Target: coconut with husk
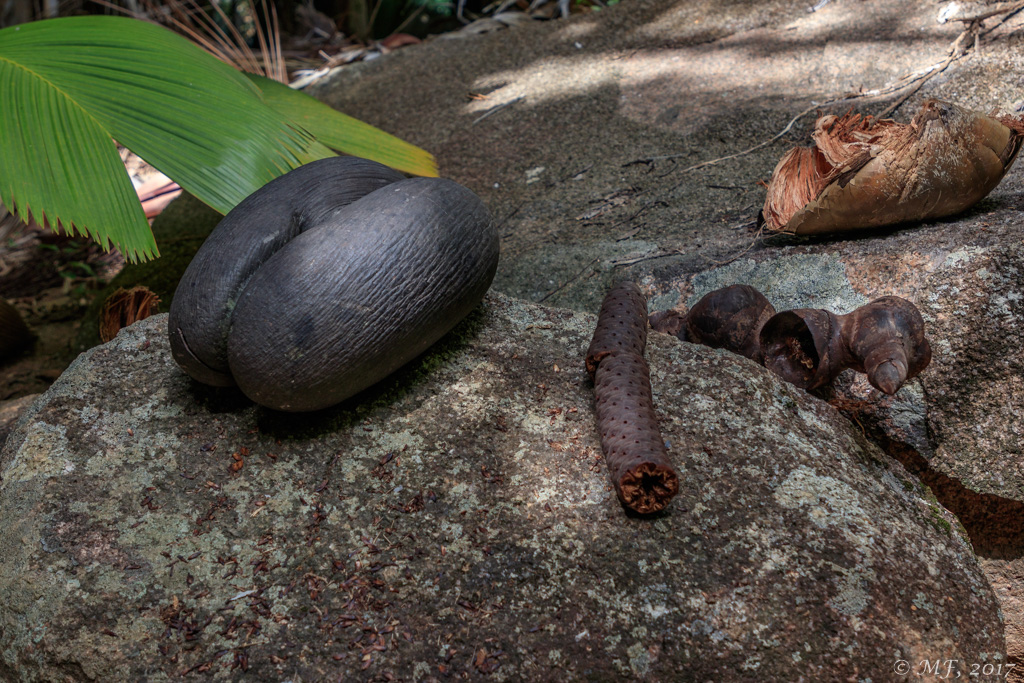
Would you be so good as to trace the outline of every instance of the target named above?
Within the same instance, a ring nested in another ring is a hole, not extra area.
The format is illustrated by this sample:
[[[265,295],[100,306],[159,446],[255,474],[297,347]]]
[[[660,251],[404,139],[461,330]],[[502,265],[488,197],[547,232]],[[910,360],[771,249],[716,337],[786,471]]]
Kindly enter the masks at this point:
[[[925,102],[909,124],[850,113],[842,116],[828,115],[820,117],[815,124],[812,147],[793,148],[780,161],[773,172],[762,214],[763,225],[768,231],[801,234],[817,234],[876,227],[948,216],[963,211],[985,197],[996,186],[1014,160],[1024,139],[1024,117],[983,115],[947,102],[931,99]]]

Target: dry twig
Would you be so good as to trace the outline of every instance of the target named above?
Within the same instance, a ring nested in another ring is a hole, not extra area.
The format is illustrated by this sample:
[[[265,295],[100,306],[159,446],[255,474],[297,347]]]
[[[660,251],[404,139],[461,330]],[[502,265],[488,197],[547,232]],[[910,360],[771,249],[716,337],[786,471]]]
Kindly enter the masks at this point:
[[[930,79],[943,72],[951,65],[979,48],[981,38],[989,34],[1013,15],[1024,9],[1024,0],[1017,2],[1000,4],[999,9],[954,19],[968,23],[964,29],[950,45],[946,57],[938,62],[917,70],[886,86],[853,94],[845,94],[811,106],[798,113],[773,137],[736,153],[697,163],[681,169],[679,173],[686,173],[750,154],[777,141],[787,134],[800,119],[817,110],[838,105],[884,101],[894,96],[899,98],[879,113],[875,118],[882,118],[892,113],[912,96]],[[640,158],[625,164],[650,163],[687,156],[689,152]],[[986,29],[981,23],[992,16],[1000,16],[1000,21]]]

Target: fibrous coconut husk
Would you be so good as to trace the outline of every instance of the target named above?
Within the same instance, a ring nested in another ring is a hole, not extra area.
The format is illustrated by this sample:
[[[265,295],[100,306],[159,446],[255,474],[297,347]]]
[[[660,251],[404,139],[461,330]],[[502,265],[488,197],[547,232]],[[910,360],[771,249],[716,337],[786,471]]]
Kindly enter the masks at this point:
[[[813,135],[814,147],[791,149],[780,161],[773,172],[762,214],[766,230],[802,234],[827,233],[943,217],[963,211],[987,195],[997,185],[1017,155],[1024,137],[1024,117],[993,117],[971,111],[950,103],[932,99],[925,102],[909,124],[850,113],[843,116],[828,115],[818,118]]]
[[[130,289],[118,288],[106,299],[100,313],[99,331],[101,340],[105,343],[113,339],[119,330],[133,323],[144,319],[157,312],[160,299],[155,293],[143,286],[137,286]]]

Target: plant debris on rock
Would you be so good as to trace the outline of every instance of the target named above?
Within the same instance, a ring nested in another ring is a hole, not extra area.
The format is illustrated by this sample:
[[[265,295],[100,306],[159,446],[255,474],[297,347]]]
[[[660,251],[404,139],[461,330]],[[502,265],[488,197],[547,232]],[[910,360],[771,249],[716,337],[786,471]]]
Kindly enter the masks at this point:
[[[948,102],[932,99],[926,101],[908,125],[853,113],[821,116],[814,125],[814,146],[793,148],[781,159],[773,172],[761,217],[767,230],[805,235],[876,227],[949,216],[963,211],[987,195],[997,185],[1018,154],[1024,134],[1024,117],[982,115]]]
[[[661,433],[687,469],[674,503],[655,521],[624,516],[602,465],[586,372],[580,362],[594,327],[594,317],[493,295],[450,338],[362,400],[317,414],[281,415],[194,383],[176,369],[169,347],[166,315],[152,316],[86,353],[29,410],[0,456],[0,680],[153,681],[186,680],[304,681],[461,679],[487,673],[496,680],[676,680],[682,671],[695,680],[728,681],[754,666],[759,680],[843,680],[854,670],[874,680],[890,680],[894,659],[918,661],[935,652],[963,661],[996,661],[1005,649],[998,604],[967,543],[946,511],[921,491],[920,483],[831,407],[742,358],[652,334],[646,348],[662,415]]]

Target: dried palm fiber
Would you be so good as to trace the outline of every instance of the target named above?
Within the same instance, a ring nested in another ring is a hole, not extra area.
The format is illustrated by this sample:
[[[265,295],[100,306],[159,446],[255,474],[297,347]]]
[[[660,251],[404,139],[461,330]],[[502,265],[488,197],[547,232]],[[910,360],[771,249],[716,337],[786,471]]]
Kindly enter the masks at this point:
[[[157,312],[160,299],[155,293],[143,286],[137,286],[130,289],[118,288],[105,300],[100,313],[99,331],[101,340],[105,343],[111,341],[122,328],[149,317]]]
[[[961,212],[983,198],[996,186],[1014,160],[1024,138],[1024,117],[982,115],[947,102],[931,99],[925,102],[909,124],[848,113],[843,116],[828,115],[818,118],[813,135],[814,147],[791,149],[774,169],[762,215],[767,230],[801,234],[815,234],[881,226],[941,217]]]

